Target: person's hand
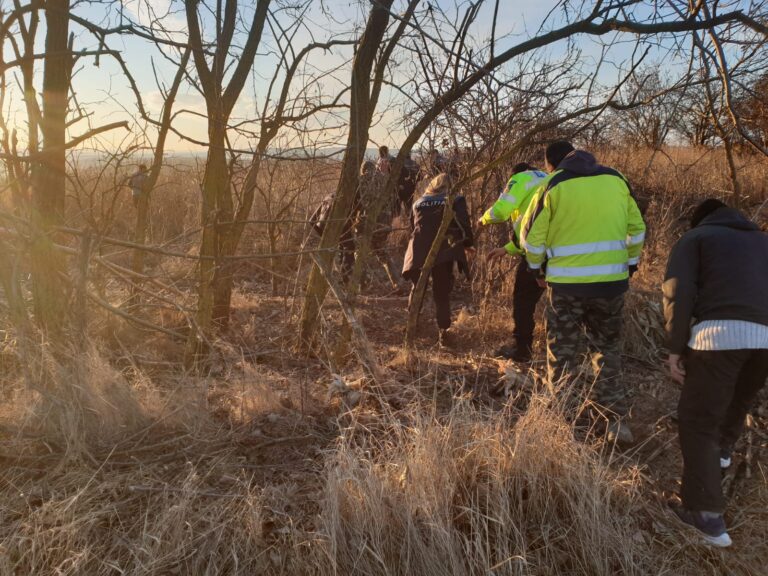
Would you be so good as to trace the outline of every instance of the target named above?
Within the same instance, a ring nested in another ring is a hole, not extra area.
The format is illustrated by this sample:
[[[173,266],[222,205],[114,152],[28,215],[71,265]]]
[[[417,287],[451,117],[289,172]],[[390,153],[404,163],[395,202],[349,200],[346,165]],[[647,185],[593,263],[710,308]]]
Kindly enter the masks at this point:
[[[676,382],[682,384],[684,383],[686,373],[682,357],[678,354],[670,354],[667,362],[671,377]]]
[[[543,276],[537,276],[536,281],[539,287],[542,288],[546,288],[547,286],[546,278]]]
[[[464,247],[465,255],[469,258],[473,258],[476,254],[476,249],[473,247]]]
[[[499,247],[494,249],[488,253],[486,258],[489,263],[496,259],[507,255],[507,250],[503,247]]]

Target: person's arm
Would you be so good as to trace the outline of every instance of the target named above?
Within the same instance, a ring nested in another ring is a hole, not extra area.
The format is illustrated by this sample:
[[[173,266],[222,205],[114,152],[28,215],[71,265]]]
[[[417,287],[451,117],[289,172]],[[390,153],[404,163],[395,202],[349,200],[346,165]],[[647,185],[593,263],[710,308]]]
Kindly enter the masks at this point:
[[[699,246],[695,238],[690,236],[684,236],[673,248],[670,255],[662,288],[665,325],[667,336],[667,345],[670,353],[674,355],[681,355],[686,347],[690,332],[690,327],[698,291],[699,257]]]
[[[646,226],[636,201],[634,197],[630,194],[628,197],[628,227],[627,236],[628,264],[631,271],[636,270],[645,240]]]
[[[521,255],[525,252],[518,245],[514,239],[513,240],[504,245],[503,247],[507,255],[512,256]]]
[[[467,207],[466,200],[463,196],[458,196],[454,202],[454,218],[459,227],[462,231],[463,237],[463,246],[466,248],[471,248],[474,244],[474,239],[469,215]]]
[[[546,241],[548,236],[551,214],[550,195],[551,191],[546,187],[542,187],[536,193],[523,217],[521,228],[521,246],[525,253],[529,268],[533,271],[540,271],[546,259]]]
[[[496,201],[483,215],[480,221],[481,225],[497,224],[502,223],[510,219],[515,211],[519,209],[521,196],[518,192],[517,187],[519,183],[513,177],[507,184],[504,190]]]

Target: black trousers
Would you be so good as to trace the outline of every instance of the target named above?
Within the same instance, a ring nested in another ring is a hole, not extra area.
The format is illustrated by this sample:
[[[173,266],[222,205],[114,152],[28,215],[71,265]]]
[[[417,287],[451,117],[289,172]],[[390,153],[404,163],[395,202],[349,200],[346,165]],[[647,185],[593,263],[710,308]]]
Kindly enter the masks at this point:
[[[768,350],[688,351],[686,355],[686,375],[678,407],[679,436],[684,465],[681,495],[683,504],[687,509],[722,513],[725,508],[725,501],[721,488],[721,471],[719,465],[720,448],[732,448],[742,432],[746,416],[757,394],[768,378]]]
[[[535,312],[538,301],[546,289],[539,286],[534,275],[528,271],[525,259],[521,257],[516,268],[513,295],[513,317],[514,323],[513,336],[515,347],[520,350],[531,350],[533,345],[533,335],[535,327]]]
[[[432,284],[432,292],[436,310],[436,316],[438,327],[445,330],[451,326],[451,319],[450,296],[453,287],[454,279],[453,273],[454,261],[450,261],[441,263],[434,265],[431,272]],[[414,293],[420,274],[414,274],[413,272],[409,275],[412,282],[412,287],[409,299],[409,307],[410,307]]]

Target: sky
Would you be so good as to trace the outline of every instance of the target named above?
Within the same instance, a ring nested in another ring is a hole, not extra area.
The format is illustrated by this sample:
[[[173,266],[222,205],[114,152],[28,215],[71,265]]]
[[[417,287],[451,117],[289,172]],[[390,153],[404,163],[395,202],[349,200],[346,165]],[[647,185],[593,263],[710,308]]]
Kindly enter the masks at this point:
[[[88,118],[70,127],[72,136],[104,123],[127,120],[133,134],[140,133],[145,127],[137,112],[136,100],[120,68],[110,56],[84,57],[77,62],[73,83],[78,102],[89,114]],[[108,48],[120,52],[139,87],[145,107],[155,118],[164,102],[158,83],[168,87],[177,69],[169,59],[178,60],[178,53],[173,49],[160,49],[150,41],[126,35],[115,35],[108,38]],[[170,32],[169,37],[182,42],[186,34],[186,23],[180,0],[124,0],[120,2],[107,5],[91,2],[78,3],[75,8],[76,14],[105,26],[117,26],[123,17],[147,26],[153,24],[153,13]],[[366,2],[359,0],[312,0],[293,42],[293,46],[302,46],[312,39],[323,42],[331,38],[357,38],[361,33],[368,10]],[[502,0],[497,29],[498,52],[535,34],[555,4],[552,0]],[[248,81],[233,112],[232,124],[259,117],[270,79],[276,68],[274,31],[267,30]],[[328,52],[314,51],[308,62],[307,72],[322,73],[324,78],[313,88],[332,95],[348,83],[352,48],[347,45]],[[206,140],[205,105],[202,96],[186,81],[176,99],[174,127],[190,139]],[[394,149],[401,136],[402,101],[395,91],[389,90],[382,94],[380,109],[384,111],[371,131],[372,144],[389,144]],[[326,115],[304,126],[316,130],[310,139],[320,139],[325,143],[343,141],[343,116]],[[493,2],[487,2],[472,25],[472,35],[477,42],[486,43],[491,34],[493,15]],[[25,119],[18,91],[8,90],[5,112],[22,133]],[[109,148],[127,147],[135,139],[121,129],[100,137],[100,145]],[[98,49],[98,40],[75,24],[75,50]],[[589,41],[578,44],[585,69],[601,54],[599,42]],[[177,152],[199,152],[205,148],[172,134],[166,149]],[[410,54],[398,53],[394,58],[400,65],[391,80],[398,82],[398,75],[408,74]],[[456,13],[454,0],[429,0],[454,18]],[[234,146],[244,150],[253,149],[254,138],[233,135]],[[575,48],[565,42],[547,49],[550,57],[556,58]],[[620,45],[612,49],[611,58],[621,62],[629,55],[630,47]],[[213,18],[203,14],[201,21],[204,29],[210,31]],[[282,143],[287,146],[296,144],[297,138],[288,132]],[[234,43],[242,44],[244,25],[241,21]],[[289,13],[281,13],[276,17],[284,24],[291,20]],[[405,0],[395,0],[396,11],[402,11]],[[43,25],[40,31],[38,51],[42,51]],[[242,18],[250,20],[251,11],[246,8]],[[194,68],[190,62],[189,73],[194,80]],[[466,7],[467,1],[457,0],[462,9]],[[9,74],[9,85],[14,86],[13,74]]]

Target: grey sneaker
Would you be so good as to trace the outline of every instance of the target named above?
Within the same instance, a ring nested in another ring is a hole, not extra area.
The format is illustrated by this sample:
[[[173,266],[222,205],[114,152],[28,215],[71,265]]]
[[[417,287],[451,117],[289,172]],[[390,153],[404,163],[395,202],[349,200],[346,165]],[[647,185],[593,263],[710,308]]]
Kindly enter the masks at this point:
[[[721,448],[720,453],[720,469],[724,470],[730,467],[732,463],[732,448]]]
[[[717,547],[727,547],[732,544],[732,540],[727,532],[725,522],[722,514],[704,512],[688,510],[681,507],[677,507],[672,509],[679,519],[686,524],[696,529],[705,542]]]
[[[608,442],[614,443],[614,442],[620,445],[629,445],[634,444],[635,441],[634,436],[628,424],[621,422],[621,420],[613,420],[609,422],[606,432]]]

